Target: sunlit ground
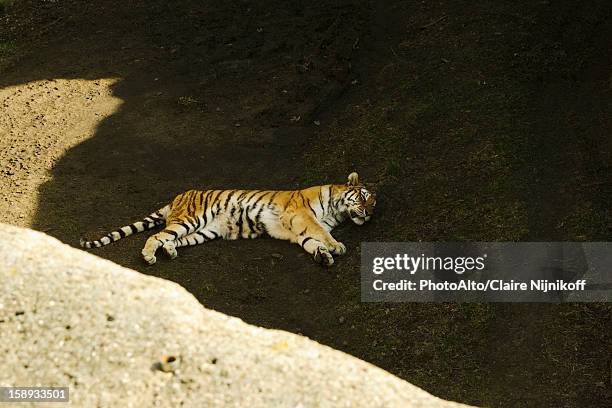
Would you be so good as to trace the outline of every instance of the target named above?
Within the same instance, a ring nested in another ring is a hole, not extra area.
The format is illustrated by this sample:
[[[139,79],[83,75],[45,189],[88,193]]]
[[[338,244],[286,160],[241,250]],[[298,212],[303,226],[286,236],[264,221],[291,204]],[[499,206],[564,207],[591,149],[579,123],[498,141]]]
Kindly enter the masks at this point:
[[[0,191],[0,221],[23,226],[31,226],[35,214],[39,187],[51,178],[50,171],[65,152],[93,136],[100,122],[117,111],[123,101],[114,96],[111,88],[119,80],[115,78],[106,78],[96,80],[68,79],[42,80],[5,88],[0,91],[0,104],[2,111],[0,118],[0,176],[4,178],[3,187]]]

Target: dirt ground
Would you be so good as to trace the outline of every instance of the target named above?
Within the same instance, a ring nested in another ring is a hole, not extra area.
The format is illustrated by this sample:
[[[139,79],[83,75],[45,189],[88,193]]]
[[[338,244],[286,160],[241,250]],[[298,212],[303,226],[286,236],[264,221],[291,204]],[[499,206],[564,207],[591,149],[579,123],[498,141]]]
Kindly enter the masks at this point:
[[[38,229],[77,247],[80,235],[94,237],[144,216],[187,188],[256,188],[289,189],[344,180],[355,169],[378,193],[377,214],[366,227],[346,225],[335,234],[349,249],[331,270],[318,267],[296,246],[268,239],[212,243],[179,251],[179,258],[146,268],[139,256],[145,233],[98,250],[95,254],[131,268],[180,283],[208,307],[259,325],[299,333],[382,367],[440,397],[476,405],[500,407],[612,407],[612,307],[608,304],[364,304],[359,301],[359,243],[364,241],[469,240],[483,241],[546,240],[607,241],[611,240],[612,161],[610,44],[612,7],[606,0],[553,2],[544,1],[462,2],[271,1],[261,2],[20,0],[0,3],[0,221]]]

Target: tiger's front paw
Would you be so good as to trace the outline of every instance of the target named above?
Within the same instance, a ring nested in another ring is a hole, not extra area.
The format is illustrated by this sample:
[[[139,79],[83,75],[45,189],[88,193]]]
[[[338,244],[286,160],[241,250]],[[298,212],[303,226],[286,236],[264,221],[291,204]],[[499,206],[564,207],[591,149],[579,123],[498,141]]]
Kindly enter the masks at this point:
[[[176,250],[176,246],[174,242],[172,241],[168,241],[164,243],[163,248],[167,255],[172,259],[176,258],[178,254]]]
[[[332,255],[344,255],[346,252],[346,248],[344,244],[340,242],[336,242],[330,246],[331,251],[330,251]]]
[[[324,246],[319,246],[315,252],[313,256],[315,261],[322,264],[326,266],[330,266],[333,265],[334,261],[333,257],[329,250]]]

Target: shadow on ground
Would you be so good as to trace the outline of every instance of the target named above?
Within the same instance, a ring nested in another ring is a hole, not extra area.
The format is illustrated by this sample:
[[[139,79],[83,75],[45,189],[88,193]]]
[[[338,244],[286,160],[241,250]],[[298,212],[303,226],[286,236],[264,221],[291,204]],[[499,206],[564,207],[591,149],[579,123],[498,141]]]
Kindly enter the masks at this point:
[[[296,246],[271,240],[216,242],[180,251],[178,259],[144,267],[138,254],[147,236],[140,235],[99,250],[95,254],[131,268],[180,283],[208,307],[259,325],[300,333],[371,362],[443,398],[493,406],[605,406],[612,401],[609,382],[611,311],[606,305],[364,305],[359,302],[359,242],[370,240],[609,240],[609,123],[604,115],[609,99],[609,60],[604,47],[610,10],[602,1],[585,8],[576,2],[558,8],[542,3],[458,6],[449,1],[439,5],[324,1],[211,4],[195,2],[66,2],[55,5],[44,3],[21,10],[40,31],[29,53],[0,80],[0,87],[49,78],[121,78],[112,91],[124,101],[119,111],[102,121],[94,137],[69,150],[53,168],[53,179],[42,186],[35,227],[75,246],[82,233],[93,237],[144,216],[187,188],[295,188],[311,184],[342,181],[355,168],[379,189],[380,213],[368,227],[345,226],[335,235],[348,246],[348,254],[329,270],[318,267]]]

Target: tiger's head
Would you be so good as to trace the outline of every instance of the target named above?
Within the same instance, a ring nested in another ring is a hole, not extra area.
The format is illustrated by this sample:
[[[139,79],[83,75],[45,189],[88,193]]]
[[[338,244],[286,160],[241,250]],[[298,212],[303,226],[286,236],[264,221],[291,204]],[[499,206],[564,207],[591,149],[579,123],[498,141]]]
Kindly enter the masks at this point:
[[[373,214],[376,203],[375,195],[366,189],[364,185],[360,184],[358,174],[355,171],[348,176],[347,188],[344,194],[344,203],[349,216],[354,223],[358,225],[362,225],[369,220]]]

